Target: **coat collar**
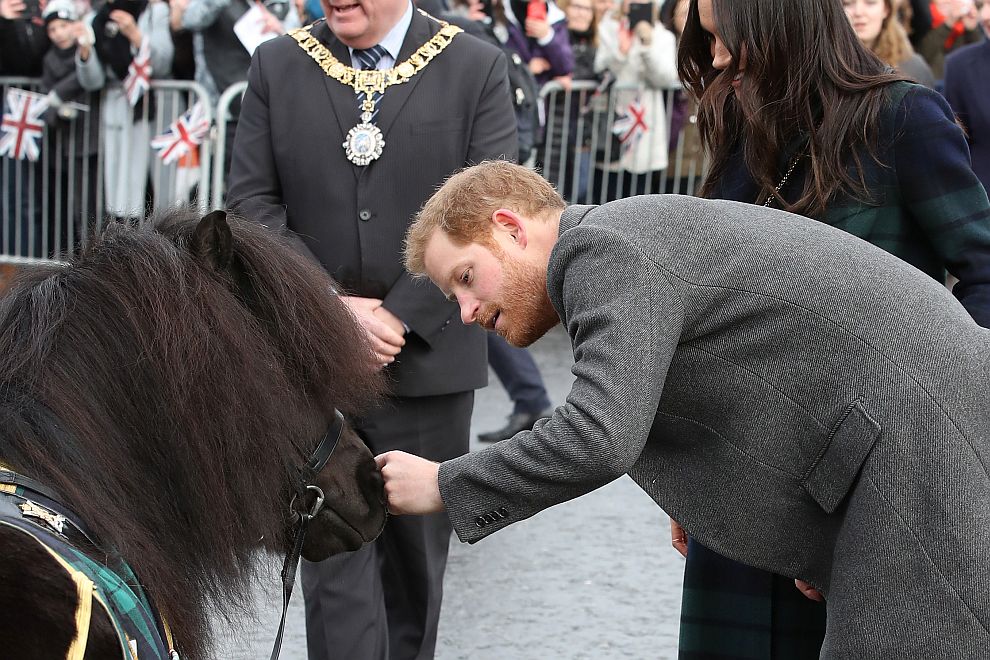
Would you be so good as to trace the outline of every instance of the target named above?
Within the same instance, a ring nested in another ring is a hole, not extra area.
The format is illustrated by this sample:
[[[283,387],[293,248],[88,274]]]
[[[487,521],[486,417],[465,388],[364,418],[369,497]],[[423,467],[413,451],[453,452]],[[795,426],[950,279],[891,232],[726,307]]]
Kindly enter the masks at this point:
[[[559,223],[558,239],[566,231],[579,225],[587,214],[597,207],[593,205],[570,205],[562,213]]]

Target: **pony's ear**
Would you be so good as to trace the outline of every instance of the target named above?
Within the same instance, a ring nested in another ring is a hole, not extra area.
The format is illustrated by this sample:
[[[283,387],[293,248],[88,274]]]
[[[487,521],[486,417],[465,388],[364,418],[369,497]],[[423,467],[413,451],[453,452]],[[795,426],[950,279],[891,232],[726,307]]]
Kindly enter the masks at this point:
[[[227,213],[222,210],[216,210],[203,217],[198,224],[192,237],[191,248],[193,255],[207,265],[216,270],[225,270],[231,263],[233,254],[232,237],[231,231],[227,221]]]

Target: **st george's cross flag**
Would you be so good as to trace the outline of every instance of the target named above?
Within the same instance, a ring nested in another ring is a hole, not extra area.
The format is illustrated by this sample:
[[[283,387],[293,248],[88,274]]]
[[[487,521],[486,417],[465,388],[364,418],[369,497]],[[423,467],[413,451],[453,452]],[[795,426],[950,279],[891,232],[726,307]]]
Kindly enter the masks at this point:
[[[44,123],[40,116],[48,109],[48,100],[43,96],[16,88],[8,88],[6,96],[8,111],[3,115],[1,129],[3,134],[0,138],[0,156],[7,156],[19,160],[27,159],[31,161],[37,161],[40,152],[38,143],[44,131]]]
[[[186,154],[196,149],[205,139],[209,132],[210,122],[201,100],[195,104],[173,122],[164,133],[153,138],[151,142],[152,148],[158,151],[158,155],[165,164],[170,164]]]
[[[123,82],[124,92],[132,108],[150,88],[150,81],[152,73],[150,41],[146,38],[142,42],[138,52],[128,67],[128,74]]]

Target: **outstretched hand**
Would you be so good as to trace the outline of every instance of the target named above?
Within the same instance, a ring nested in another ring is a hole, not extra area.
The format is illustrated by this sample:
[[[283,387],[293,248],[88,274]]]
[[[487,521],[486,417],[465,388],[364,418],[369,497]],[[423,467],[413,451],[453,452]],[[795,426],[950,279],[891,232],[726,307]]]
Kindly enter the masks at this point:
[[[374,457],[385,481],[384,489],[387,499],[387,506],[389,513],[397,515],[411,514],[419,515],[444,511],[444,505],[439,492],[438,479],[439,464],[402,451],[390,451]]]

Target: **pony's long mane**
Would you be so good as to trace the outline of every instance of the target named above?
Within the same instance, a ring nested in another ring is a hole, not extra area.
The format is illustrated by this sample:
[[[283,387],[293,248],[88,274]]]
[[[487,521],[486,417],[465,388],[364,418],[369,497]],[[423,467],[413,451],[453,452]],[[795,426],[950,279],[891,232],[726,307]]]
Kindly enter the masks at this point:
[[[332,291],[328,276],[260,226],[231,219],[234,272],[219,272],[189,250],[199,216],[174,210],[151,227],[112,226],[71,262],[37,268],[23,276],[0,302],[0,460],[62,493],[65,503],[85,521],[104,546],[120,552],[147,586],[178,640],[184,658],[205,657],[212,637],[207,615],[216,612],[229,621],[240,615],[248,602],[261,536],[266,547],[285,541],[291,478],[322,436],[333,407],[355,414],[381,391],[365,335]]]

